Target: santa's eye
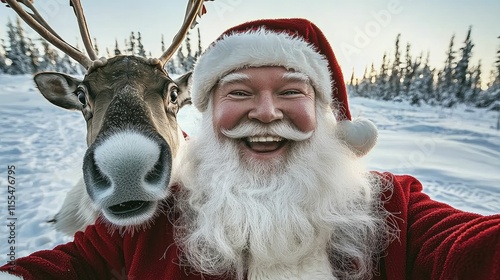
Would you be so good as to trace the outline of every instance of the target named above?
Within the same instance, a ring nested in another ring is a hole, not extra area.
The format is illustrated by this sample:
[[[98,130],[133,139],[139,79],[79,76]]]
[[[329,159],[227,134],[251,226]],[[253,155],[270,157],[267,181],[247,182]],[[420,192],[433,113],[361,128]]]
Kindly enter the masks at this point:
[[[283,92],[282,91],[281,95],[290,95],[301,94],[301,92],[297,90],[288,90]]]
[[[229,93],[230,96],[237,97],[245,97],[250,95],[249,93],[242,91],[233,91]]]

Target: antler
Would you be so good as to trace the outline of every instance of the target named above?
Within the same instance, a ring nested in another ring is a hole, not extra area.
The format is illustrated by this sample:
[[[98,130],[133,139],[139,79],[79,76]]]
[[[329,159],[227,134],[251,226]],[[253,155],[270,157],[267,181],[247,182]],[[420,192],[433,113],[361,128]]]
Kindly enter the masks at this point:
[[[77,19],[81,35],[88,57],[76,48],[64,41],[45,21],[40,15],[36,9],[32,4],[32,0],[0,0],[6,2],[28,25],[49,42],[78,62],[88,70],[98,58],[94,50],[90,35],[88,29],[83,10],[80,0],[70,0],[71,7],[72,5]],[[175,36],[171,44],[158,60],[162,68],[182,43],[189,29],[194,27],[196,15],[201,16],[205,11],[203,5],[204,0],[188,0],[189,2],[186,11],[184,21],[179,31]],[[19,3],[22,4],[33,12],[33,14],[27,12]],[[212,0],[205,0],[206,1],[214,1]]]
[[[173,55],[177,49],[182,43],[189,29],[192,28],[195,21],[196,16],[199,15],[201,16],[203,12],[203,0],[189,0],[189,3],[186,9],[186,12],[183,24],[182,24],[181,28],[174,38],[171,45],[169,47],[162,55],[159,59],[160,64],[162,68]]]
[[[98,59],[97,55],[95,52],[89,32],[83,11],[83,9],[81,5],[80,0],[71,0],[71,4],[73,7],[77,18],[80,31],[84,45],[91,60],[93,60],[93,61]]]
[[[93,49],[89,52],[90,58],[86,56],[80,51],[63,40],[45,21],[40,15],[36,9],[32,4],[30,0],[5,0],[10,7],[32,28],[40,35],[56,47],[79,63],[87,69],[92,65],[92,60],[98,59],[97,58]],[[82,36],[84,41],[85,47],[89,50],[88,45],[93,46],[89,38],[87,28],[81,7],[80,1],[71,1],[75,6],[75,12],[77,16],[81,32],[82,34],[86,33],[87,37]],[[19,3],[20,3],[31,10],[33,14],[28,13]]]

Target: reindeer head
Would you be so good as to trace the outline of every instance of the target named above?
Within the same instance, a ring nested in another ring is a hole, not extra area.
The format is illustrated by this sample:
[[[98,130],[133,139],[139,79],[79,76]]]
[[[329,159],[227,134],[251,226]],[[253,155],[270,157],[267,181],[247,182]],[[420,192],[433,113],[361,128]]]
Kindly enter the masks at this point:
[[[168,50],[159,59],[147,59],[135,56],[118,56],[108,59],[97,59],[92,46],[80,2],[76,0],[70,0],[77,17],[88,57],[62,40],[39,15],[29,0],[7,0],[8,4],[32,27],[47,40],[84,66],[88,70],[82,81],[62,73],[47,72],[36,74],[34,79],[42,95],[54,104],[66,109],[81,111],[87,124],[87,141],[88,147],[83,162],[83,174],[87,192],[97,209],[101,211],[106,219],[115,225],[126,226],[141,224],[151,218],[157,208],[157,204],[167,196],[173,162],[184,139],[176,120],[176,115],[179,109],[190,101],[187,89],[190,72],[173,81],[164,69],[165,64],[181,43],[187,31],[193,25],[195,17],[203,10],[203,0],[190,1],[183,25]],[[26,12],[19,3],[30,9],[33,13]]]

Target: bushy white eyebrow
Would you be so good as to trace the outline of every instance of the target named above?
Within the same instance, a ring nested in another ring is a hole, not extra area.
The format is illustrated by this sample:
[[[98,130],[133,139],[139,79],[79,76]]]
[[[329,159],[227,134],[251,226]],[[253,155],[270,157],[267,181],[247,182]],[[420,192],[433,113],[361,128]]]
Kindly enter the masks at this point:
[[[233,83],[237,83],[250,80],[250,76],[246,74],[242,73],[229,73],[229,74],[223,77],[219,80],[218,85],[219,87],[223,87],[224,85]],[[308,76],[303,73],[299,72],[285,72],[282,77],[283,80],[290,81],[310,82],[310,80]]]
[[[283,75],[283,79],[286,80],[298,81],[305,82],[310,82],[310,81],[309,77],[305,74],[300,72],[285,72]]]
[[[222,87],[227,84],[236,83],[245,81],[249,81],[250,79],[249,75],[242,73],[229,73],[229,74],[223,77],[219,80],[218,85],[220,87]]]

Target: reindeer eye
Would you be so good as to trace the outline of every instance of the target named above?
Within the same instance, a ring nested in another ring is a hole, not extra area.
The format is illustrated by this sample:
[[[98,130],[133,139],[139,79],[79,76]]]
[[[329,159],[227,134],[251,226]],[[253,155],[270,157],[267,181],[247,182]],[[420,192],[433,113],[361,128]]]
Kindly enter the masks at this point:
[[[77,89],[75,93],[76,96],[77,94],[77,97],[80,103],[84,106],[86,105],[86,101],[85,92],[83,90],[79,89]]]
[[[170,91],[170,102],[173,104],[177,104],[178,93],[178,89],[177,87],[173,87]]]

